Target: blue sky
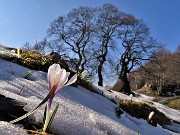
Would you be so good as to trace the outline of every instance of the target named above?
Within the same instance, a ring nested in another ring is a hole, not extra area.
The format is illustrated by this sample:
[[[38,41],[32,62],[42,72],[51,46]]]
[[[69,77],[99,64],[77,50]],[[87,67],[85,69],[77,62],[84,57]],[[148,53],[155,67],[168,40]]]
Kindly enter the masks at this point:
[[[90,6],[95,7],[100,6],[104,3],[110,3],[118,7],[122,11],[133,14],[138,18],[143,19],[148,25],[150,29],[151,35],[155,38],[161,43],[166,45],[169,50],[174,51],[180,42],[180,0],[0,0],[0,44],[1,44],[13,47],[21,46],[27,41],[34,44],[36,40],[39,41],[43,39],[46,35],[47,30],[49,27],[51,22],[55,19],[60,15],[64,15],[68,13],[73,8],[77,8],[80,6]]]

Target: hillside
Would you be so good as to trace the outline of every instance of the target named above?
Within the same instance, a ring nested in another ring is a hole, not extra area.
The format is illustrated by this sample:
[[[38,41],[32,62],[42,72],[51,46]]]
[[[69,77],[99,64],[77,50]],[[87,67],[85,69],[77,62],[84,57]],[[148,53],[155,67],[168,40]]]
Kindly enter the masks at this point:
[[[131,135],[141,133],[139,134],[148,135],[155,134],[162,135],[179,134],[180,125],[175,123],[165,127],[168,129],[161,128],[163,127],[159,125],[155,127],[149,124],[146,120],[142,119],[138,119],[125,112],[118,117],[117,117],[115,113],[115,109],[117,105],[106,98],[104,96],[111,98],[116,97],[122,100],[130,100],[129,96],[119,93],[108,90],[104,88],[98,88],[99,93],[103,93],[103,96],[92,92],[79,86],[77,87],[68,86],[59,91],[54,100],[54,104],[58,102],[60,103],[60,106],[50,129],[54,134],[65,135],[84,135],[82,134],[90,135],[94,135],[98,134],[107,135],[107,134],[114,135],[127,135],[125,134]],[[0,94],[26,103],[25,109],[29,111],[32,109],[48,94],[46,73],[39,71],[31,70],[13,63],[0,59],[0,90]],[[13,134],[16,135],[23,134],[27,134],[23,128],[16,125],[1,121],[0,124],[0,131],[5,135]],[[166,115],[173,120],[180,122],[179,115],[180,117],[180,111],[174,110],[167,107],[158,103],[154,103],[155,107]],[[44,107],[43,107],[37,111],[29,117],[29,120],[33,121],[37,123],[42,123],[42,119],[43,115]],[[152,102],[152,98],[142,95],[132,99],[136,100],[148,102]],[[27,79],[23,78],[29,70],[31,71],[31,76]],[[171,130],[176,132],[169,131]]]

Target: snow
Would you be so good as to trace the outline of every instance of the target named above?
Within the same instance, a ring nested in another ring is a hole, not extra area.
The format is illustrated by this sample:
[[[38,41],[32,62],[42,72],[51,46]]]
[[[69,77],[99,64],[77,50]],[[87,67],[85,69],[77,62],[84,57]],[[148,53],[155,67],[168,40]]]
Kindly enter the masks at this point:
[[[154,97],[147,96],[142,94],[136,93],[136,97],[133,97],[132,100],[140,102],[146,102],[154,105],[157,109],[163,113],[168,117],[173,120],[180,122],[180,111],[178,110],[172,109],[159,103],[155,102],[153,102]],[[117,97],[118,102],[120,100],[131,100],[131,96],[125,95],[121,93],[114,91],[110,90],[110,92],[105,88],[98,86],[97,92],[98,91],[100,92],[98,93],[103,93],[103,96],[104,94],[107,98],[112,99],[113,97]]]
[[[168,125],[168,128],[175,129],[178,133],[176,133],[170,131],[161,127],[161,126],[154,127],[148,124],[146,120],[140,119],[135,118],[130,115],[126,113],[122,114],[120,117],[116,117],[115,112],[115,108],[117,105],[101,95],[89,91],[79,86],[77,87],[67,86],[58,92],[56,96],[53,101],[53,105],[54,107],[58,101],[60,104],[56,115],[51,126],[52,131],[58,134],[69,135],[110,135],[137,135],[139,131],[143,135],[150,135],[154,134],[163,135],[176,135],[180,133],[179,130],[180,128],[178,124]],[[44,97],[48,94],[47,77],[46,79],[47,74],[43,72],[39,71],[32,70],[4,60],[0,59],[0,94],[4,95],[8,97],[16,99],[27,103],[24,109],[28,111],[32,110],[37,104],[41,102]],[[4,135],[14,134],[13,135],[19,134],[26,135],[26,133],[23,128],[16,125],[1,121],[0,122],[0,132]],[[174,110],[157,103],[154,103],[157,108],[164,113],[169,117],[175,120],[180,122],[180,111]],[[113,91],[109,92],[104,88],[98,86],[99,93],[107,94],[105,95],[110,98],[117,96],[118,98],[130,100],[129,96]],[[38,122],[42,122],[42,119],[44,111],[44,106],[39,109],[29,117],[30,120]],[[137,98],[133,98],[133,100],[143,101],[147,101],[152,102],[152,97],[148,97],[140,94]],[[24,79],[27,71],[31,71],[31,75],[29,79]],[[23,89],[22,93],[19,95],[21,89]],[[13,69],[14,75],[12,72]]]
[[[15,53],[15,50],[6,49],[8,48],[4,46],[3,47],[0,43],[0,54],[8,55],[12,55],[17,57],[17,53]]]
[[[15,125],[8,123],[9,122],[0,121],[0,129],[1,133],[0,131],[1,135],[28,135],[27,132],[26,132],[21,128]]]
[[[174,110],[176,109],[171,109],[171,110],[170,112],[168,107],[163,105],[159,103],[154,102],[154,104],[158,109],[160,111],[164,113],[164,115],[165,113],[168,118],[169,116],[169,118],[174,120],[180,122],[180,111]]]

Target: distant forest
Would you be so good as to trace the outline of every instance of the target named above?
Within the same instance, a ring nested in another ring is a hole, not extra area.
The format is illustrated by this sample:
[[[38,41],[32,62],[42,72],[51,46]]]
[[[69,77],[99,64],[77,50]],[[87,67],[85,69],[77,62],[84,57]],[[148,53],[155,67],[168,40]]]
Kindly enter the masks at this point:
[[[153,56],[143,67],[139,68],[132,73],[130,75],[131,84],[131,88],[135,90],[135,89],[139,89],[143,87],[145,84],[148,88],[149,87],[160,95],[164,94],[168,92],[172,92],[176,89],[180,89],[180,46],[178,46],[177,50],[174,52],[173,53],[165,49],[162,49],[155,53],[154,54]]]

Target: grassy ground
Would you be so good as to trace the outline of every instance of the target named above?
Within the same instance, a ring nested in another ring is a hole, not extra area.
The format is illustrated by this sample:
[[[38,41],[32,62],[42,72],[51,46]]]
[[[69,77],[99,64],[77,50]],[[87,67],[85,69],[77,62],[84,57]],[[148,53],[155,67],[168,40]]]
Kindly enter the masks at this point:
[[[171,108],[175,109],[180,110],[180,97],[172,97],[170,98],[169,98],[162,103],[165,105],[166,105]]]
[[[138,90],[137,91],[137,92],[150,96],[155,98],[153,101],[162,103],[163,104],[171,108],[178,110],[180,110],[180,96],[172,97],[159,96],[158,94],[152,91],[147,88],[143,88]]]

